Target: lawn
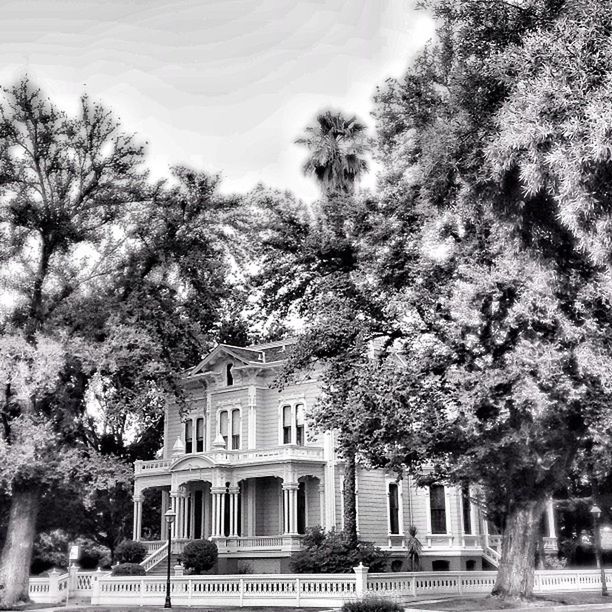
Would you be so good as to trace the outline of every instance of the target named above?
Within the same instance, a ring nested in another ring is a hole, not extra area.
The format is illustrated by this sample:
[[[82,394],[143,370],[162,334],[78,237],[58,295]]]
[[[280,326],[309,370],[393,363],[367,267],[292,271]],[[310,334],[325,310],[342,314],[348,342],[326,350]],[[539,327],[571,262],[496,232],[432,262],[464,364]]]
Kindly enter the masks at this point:
[[[416,600],[406,605],[410,609],[464,612],[486,612],[494,610],[500,610],[535,609],[539,612],[543,612],[554,607],[563,606],[570,606],[590,604],[607,604],[612,610],[612,598],[602,596],[598,593],[568,593],[564,594],[554,594],[538,596],[529,601],[505,601],[489,596],[470,598],[455,598],[420,601]]]

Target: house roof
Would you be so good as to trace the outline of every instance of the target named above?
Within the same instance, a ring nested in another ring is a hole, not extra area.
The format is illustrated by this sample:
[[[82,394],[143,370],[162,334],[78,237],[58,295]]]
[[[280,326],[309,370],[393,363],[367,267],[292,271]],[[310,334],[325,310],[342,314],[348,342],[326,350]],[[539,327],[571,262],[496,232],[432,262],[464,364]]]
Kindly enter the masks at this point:
[[[206,355],[200,363],[186,372],[187,379],[205,370],[207,366],[214,363],[224,357],[229,357],[242,365],[259,364],[282,361],[286,358],[287,351],[286,346],[293,344],[296,340],[292,338],[279,341],[246,347],[239,347],[227,344],[219,344]]]

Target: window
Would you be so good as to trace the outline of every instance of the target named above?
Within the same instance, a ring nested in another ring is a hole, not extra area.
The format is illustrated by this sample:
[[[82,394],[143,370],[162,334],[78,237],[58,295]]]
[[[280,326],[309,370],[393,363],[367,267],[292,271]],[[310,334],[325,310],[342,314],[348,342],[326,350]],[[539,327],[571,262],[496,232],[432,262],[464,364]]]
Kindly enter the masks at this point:
[[[463,484],[461,491],[462,504],[463,520],[463,524],[464,534],[472,534],[471,519],[471,504],[470,499],[469,484]]]
[[[432,563],[432,570],[435,571],[449,571],[450,564],[449,561],[445,560],[434,560]]]
[[[391,534],[400,534],[399,521],[399,487],[397,483],[390,483],[388,486],[388,500],[389,522],[389,529]]]
[[[443,534],[447,533],[446,522],[445,491],[445,487],[442,485],[432,485],[430,488],[430,505],[431,527],[431,534]]]
[[[232,370],[233,368],[233,364],[229,363],[226,367],[226,380],[227,386],[233,386],[234,382]]]
[[[296,407],[296,445],[304,445],[304,405],[299,403]]]
[[[236,450],[240,448],[240,410],[234,409],[232,412],[232,449]]]
[[[240,449],[241,441],[241,416],[240,409],[232,409],[230,410],[224,410],[218,413],[218,430],[224,441],[225,449],[237,450]]]
[[[193,453],[193,421],[190,419],[185,422],[185,453]]]
[[[283,439],[283,444],[291,444],[292,440],[292,429],[291,425],[292,407],[288,405],[282,406]]]
[[[225,448],[228,449],[228,414],[227,410],[220,413],[220,434],[223,438],[225,444]]]
[[[196,421],[196,452],[200,453],[204,451],[204,419],[199,417]]]

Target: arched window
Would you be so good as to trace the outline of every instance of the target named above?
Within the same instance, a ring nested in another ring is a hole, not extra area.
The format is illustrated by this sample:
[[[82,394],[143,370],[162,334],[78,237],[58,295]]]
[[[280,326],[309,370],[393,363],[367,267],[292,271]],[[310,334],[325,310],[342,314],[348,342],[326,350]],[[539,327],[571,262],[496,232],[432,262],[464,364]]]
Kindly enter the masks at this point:
[[[219,427],[220,435],[222,436],[225,443],[225,448],[228,448],[228,411],[224,411],[220,413],[220,422]]]
[[[304,445],[304,404],[296,404],[296,445]]]
[[[193,421],[189,418],[185,423],[185,453],[193,453]]]
[[[204,451],[204,419],[199,417],[196,421],[196,452],[200,453]]]
[[[292,444],[292,408],[289,404],[282,407],[282,414],[283,436],[283,444]]]
[[[228,363],[226,367],[226,382],[227,386],[233,386],[234,382],[233,373],[232,374],[233,365],[232,363]]]
[[[232,412],[232,444],[231,448],[234,450],[240,449],[240,410],[235,408]]]

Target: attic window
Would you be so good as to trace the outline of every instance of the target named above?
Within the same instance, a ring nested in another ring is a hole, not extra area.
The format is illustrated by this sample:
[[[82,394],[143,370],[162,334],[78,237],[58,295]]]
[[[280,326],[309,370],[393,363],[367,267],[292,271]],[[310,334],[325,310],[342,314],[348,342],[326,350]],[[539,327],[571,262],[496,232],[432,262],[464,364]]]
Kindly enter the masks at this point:
[[[226,367],[226,382],[227,386],[233,386],[234,382],[232,371],[233,367],[233,363],[228,363]]]

